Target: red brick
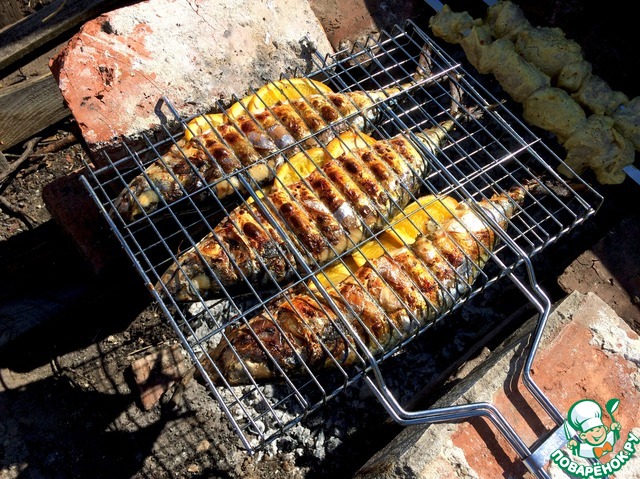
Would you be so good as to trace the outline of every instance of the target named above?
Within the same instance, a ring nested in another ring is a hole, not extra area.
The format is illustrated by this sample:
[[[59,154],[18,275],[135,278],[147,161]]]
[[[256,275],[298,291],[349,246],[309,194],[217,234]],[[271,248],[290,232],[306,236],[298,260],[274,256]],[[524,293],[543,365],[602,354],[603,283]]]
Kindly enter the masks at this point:
[[[320,24],[306,1],[284,0],[244,2],[242,8],[229,0],[156,0],[138,3],[115,10],[86,23],[50,65],[59,84],[62,94],[79,126],[90,150],[95,151],[103,146],[110,146],[122,136],[129,137],[154,127],[163,121],[156,110],[163,96],[169,97],[181,116],[189,116],[215,108],[217,98],[229,99],[233,93],[243,95],[250,86],[259,87],[267,80],[294,73],[296,67],[304,71],[308,63],[300,43],[307,37],[322,53],[331,53],[332,49]],[[172,114],[164,107],[161,113],[170,118]]]
[[[143,409],[149,410],[155,406],[166,391],[187,372],[190,364],[182,353],[178,345],[171,345],[153,352],[135,361],[131,365],[132,375],[140,393],[140,399]]]
[[[424,4],[416,0],[384,0],[373,2],[365,0],[353,0],[348,2],[337,0],[310,0],[311,7],[322,24],[331,43],[335,49],[350,48],[357,40],[364,41],[367,36],[375,34],[383,29],[389,31],[396,24],[402,24],[405,20],[416,17],[419,12],[419,8],[426,8]]]
[[[640,331],[640,268],[640,250],[637,246],[637,239],[640,235],[640,218],[632,216],[624,219],[590,249],[582,253],[576,260],[572,262],[558,279],[559,285],[568,293],[575,291],[585,292],[593,291],[615,310],[618,315],[622,318],[636,331]]]
[[[573,319],[556,332],[551,343],[543,347],[537,356],[532,369],[532,377],[555,406],[565,415],[573,403],[581,399],[594,399],[603,406],[610,398],[618,398],[622,402],[615,418],[622,424],[622,437],[636,425],[637,413],[640,409],[640,398],[631,378],[638,373],[638,366],[620,354],[605,350],[595,337],[598,326],[608,328],[620,328],[628,338],[638,341],[638,336],[603,303],[594,294],[588,294],[573,312]],[[454,445],[463,449],[470,466],[479,473],[481,478],[495,478],[505,473],[510,477],[517,477],[528,472],[513,450],[498,432],[483,420],[474,420],[461,425],[452,437]],[[518,383],[514,389],[511,384],[506,384],[494,394],[493,402],[526,443],[530,445],[555,425],[522,384]],[[608,425],[609,417],[603,420]]]
[[[80,178],[86,172],[82,169],[48,183],[43,189],[42,196],[45,204],[54,219],[71,239],[94,273],[99,274],[115,266],[122,267],[126,259],[123,251],[110,231],[107,223],[101,216],[97,207],[90,197]]]

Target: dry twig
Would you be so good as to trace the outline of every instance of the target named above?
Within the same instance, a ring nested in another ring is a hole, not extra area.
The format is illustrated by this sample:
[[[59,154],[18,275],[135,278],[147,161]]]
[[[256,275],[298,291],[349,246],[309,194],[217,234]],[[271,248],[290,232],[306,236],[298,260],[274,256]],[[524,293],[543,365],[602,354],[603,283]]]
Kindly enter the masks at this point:
[[[32,217],[23,211],[19,209],[9,202],[4,196],[0,195],[0,208],[4,209],[14,216],[19,218],[29,229],[34,229],[37,225],[37,221]]]
[[[60,151],[77,143],[78,143],[78,140],[74,134],[70,133],[59,139],[51,141],[39,148],[36,153],[31,156],[35,157],[38,156],[42,156]]]
[[[9,164],[8,168],[0,173],[0,187],[2,187],[6,181],[13,173],[19,169],[21,165],[32,158],[32,154],[37,143],[40,141],[41,137],[34,137],[26,143],[25,148],[23,152],[18,159]]]

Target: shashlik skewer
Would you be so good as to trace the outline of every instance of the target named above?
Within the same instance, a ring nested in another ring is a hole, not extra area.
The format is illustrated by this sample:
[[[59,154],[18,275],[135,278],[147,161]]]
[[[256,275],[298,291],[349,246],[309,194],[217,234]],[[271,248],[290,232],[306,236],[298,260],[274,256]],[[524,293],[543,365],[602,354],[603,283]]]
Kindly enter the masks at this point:
[[[591,65],[583,57],[579,44],[565,37],[562,30],[555,28],[533,27],[516,4],[506,0],[502,0],[489,8],[485,20],[472,18],[467,12],[452,12],[448,5],[429,20],[433,33],[451,43],[460,44],[470,62],[481,73],[492,73],[506,92],[516,101],[523,104],[523,117],[530,124],[553,133],[567,152],[566,165],[561,165],[559,171],[568,178],[591,169],[600,184],[620,184],[627,177],[623,169],[635,161],[634,147],[640,151],[639,118],[633,101],[629,102],[623,93],[614,91],[599,77],[591,73]]]

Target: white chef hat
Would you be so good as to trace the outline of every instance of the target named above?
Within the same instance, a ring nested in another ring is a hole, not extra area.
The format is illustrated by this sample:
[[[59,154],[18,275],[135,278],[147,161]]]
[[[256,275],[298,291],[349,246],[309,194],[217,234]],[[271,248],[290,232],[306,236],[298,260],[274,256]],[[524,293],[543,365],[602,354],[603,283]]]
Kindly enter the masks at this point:
[[[592,400],[586,399],[574,403],[569,411],[568,418],[573,428],[582,432],[586,432],[591,429],[598,426],[603,426],[602,417],[602,409],[598,403]]]

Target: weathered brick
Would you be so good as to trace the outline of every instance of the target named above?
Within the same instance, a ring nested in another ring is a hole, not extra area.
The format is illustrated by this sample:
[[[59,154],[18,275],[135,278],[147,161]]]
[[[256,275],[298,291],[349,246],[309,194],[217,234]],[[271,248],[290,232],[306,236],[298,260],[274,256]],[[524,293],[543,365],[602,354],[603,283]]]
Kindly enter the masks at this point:
[[[640,219],[632,216],[623,220],[610,231],[590,249],[583,252],[576,260],[572,262],[558,279],[559,284],[563,290],[569,293],[573,291],[587,292],[594,291],[608,304],[636,331],[640,330],[640,268],[640,252],[635,241],[620,241],[620,238],[638,238],[640,234]]]
[[[425,7],[424,3],[417,0],[380,0],[373,2],[366,0],[352,0],[348,2],[337,0],[309,0],[311,7],[321,22],[329,40],[336,50],[349,49],[358,41],[363,42],[369,35],[373,35],[382,30],[390,31],[395,24],[401,24],[408,19],[416,18]]]
[[[309,43],[324,54],[333,51],[321,26],[306,0],[284,0],[239,2],[232,0],[155,0],[141,2],[112,11],[86,23],[52,62],[51,67],[64,97],[91,152],[110,145],[122,137],[130,137],[160,124],[172,114],[162,104],[162,97],[168,97],[181,116],[189,116],[215,108],[217,99],[230,99],[232,94],[242,95],[252,86],[257,88],[269,80],[292,74],[297,70],[306,71],[309,66]]]

